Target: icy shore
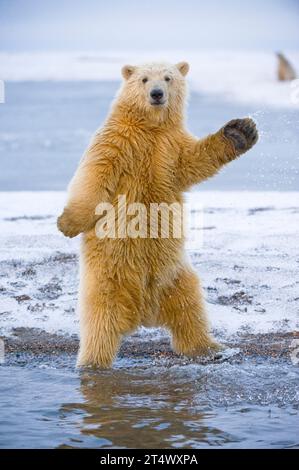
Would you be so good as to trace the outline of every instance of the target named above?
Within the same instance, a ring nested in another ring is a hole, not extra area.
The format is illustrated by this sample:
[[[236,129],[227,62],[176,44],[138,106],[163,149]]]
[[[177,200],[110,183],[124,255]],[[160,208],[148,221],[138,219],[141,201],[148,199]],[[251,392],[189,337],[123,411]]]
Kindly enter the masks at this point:
[[[98,81],[102,80],[117,81],[121,79],[120,68],[126,63],[138,64],[155,61],[178,62],[182,60],[188,60],[191,66],[188,78],[191,89],[207,95],[215,95],[230,102],[246,103],[272,107],[284,107],[298,109],[298,99],[297,104],[293,102],[292,97],[294,90],[288,82],[283,83],[277,81],[277,60],[274,52],[258,51],[237,52],[228,50],[212,51],[200,50],[196,51],[163,51],[139,54],[135,52],[119,53],[109,52],[102,54],[95,52],[77,52],[17,53],[0,52],[1,74],[1,79],[8,81],[45,81],[49,80],[62,81]],[[296,69],[299,70],[299,51],[286,51],[287,55]]]
[[[244,333],[292,332],[299,328],[298,261],[299,192],[219,192],[203,191],[190,193],[187,198],[190,203],[198,202],[203,206],[202,228],[202,247],[187,246],[191,260],[201,279],[205,291],[212,330],[220,338],[226,339]],[[63,237],[56,229],[56,217],[64,204],[65,192],[1,192],[0,200],[0,335],[9,335],[14,327],[39,328],[49,333],[78,334],[78,320],[75,312],[77,296],[79,239],[70,240]],[[135,341],[166,336],[163,331],[143,329],[133,337]]]

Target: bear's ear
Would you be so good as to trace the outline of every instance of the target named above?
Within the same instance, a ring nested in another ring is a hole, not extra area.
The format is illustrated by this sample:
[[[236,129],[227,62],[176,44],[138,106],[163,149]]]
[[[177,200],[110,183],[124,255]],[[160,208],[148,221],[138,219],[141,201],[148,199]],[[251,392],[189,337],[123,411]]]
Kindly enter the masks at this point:
[[[126,80],[128,80],[134,72],[136,68],[135,66],[130,65],[126,65],[124,66],[123,66],[121,71],[122,73],[123,78]]]
[[[186,62],[180,62],[177,64],[176,65],[177,68],[183,76],[186,76],[189,70],[189,64]]]

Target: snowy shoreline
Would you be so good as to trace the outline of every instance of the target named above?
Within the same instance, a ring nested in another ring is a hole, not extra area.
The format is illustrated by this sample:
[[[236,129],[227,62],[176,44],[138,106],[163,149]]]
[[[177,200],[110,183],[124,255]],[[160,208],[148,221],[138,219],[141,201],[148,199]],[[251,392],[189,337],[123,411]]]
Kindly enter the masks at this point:
[[[290,83],[277,81],[277,60],[274,52],[258,51],[237,52],[228,50],[218,51],[199,50],[197,51],[177,51],[143,52],[142,55],[135,52],[118,53],[112,52],[101,53],[89,51],[81,52],[13,53],[0,52],[1,74],[0,80],[9,81],[102,81],[121,81],[120,68],[126,63],[140,64],[155,61],[178,62],[186,59],[191,65],[188,81],[192,90],[208,95],[218,96],[230,102],[254,104],[271,107],[298,109],[298,105],[291,101],[294,91]],[[299,51],[286,51],[286,54],[294,65],[295,69],[299,70]]]
[[[237,334],[289,333],[299,329],[298,306],[298,238],[299,216],[299,192],[220,192],[203,191],[188,193],[187,202],[199,202],[203,207],[203,224],[202,228],[203,246],[187,248],[193,265],[200,277],[205,291],[212,330],[219,339],[230,339]],[[56,229],[56,217],[62,208],[65,198],[65,192],[1,192],[0,197],[0,263],[1,267],[0,286],[0,335],[9,335],[13,328],[39,328],[49,333],[70,335],[78,333],[78,320],[75,312],[77,296],[79,239],[70,240],[63,237]],[[134,342],[166,337],[163,330],[148,330],[143,327],[134,337]]]

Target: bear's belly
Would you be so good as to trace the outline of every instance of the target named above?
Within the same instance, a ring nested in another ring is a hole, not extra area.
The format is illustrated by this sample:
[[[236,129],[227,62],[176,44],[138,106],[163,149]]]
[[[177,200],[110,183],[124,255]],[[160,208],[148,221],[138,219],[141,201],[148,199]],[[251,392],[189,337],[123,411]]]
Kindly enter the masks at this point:
[[[169,277],[170,273],[176,271],[178,265],[182,265],[184,240],[183,237],[179,238],[107,238],[99,239],[96,235],[95,231],[91,230],[83,235],[83,240],[82,249],[85,260],[95,265],[101,265],[112,272],[119,273],[123,270],[127,271],[136,272],[140,276],[150,276],[163,278],[164,276]]]

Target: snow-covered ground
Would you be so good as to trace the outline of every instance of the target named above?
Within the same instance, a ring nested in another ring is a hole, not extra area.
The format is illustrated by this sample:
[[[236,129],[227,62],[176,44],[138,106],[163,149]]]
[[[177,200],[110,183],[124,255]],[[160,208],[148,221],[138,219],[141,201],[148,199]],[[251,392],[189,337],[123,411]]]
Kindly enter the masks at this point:
[[[199,231],[203,243],[197,247],[188,241],[187,247],[193,264],[202,280],[205,289],[212,328],[217,337],[230,338],[237,334],[295,331],[299,329],[299,280],[298,276],[299,192],[218,192],[205,191],[189,193],[187,198],[190,205],[200,203],[203,208],[202,225]],[[77,295],[79,239],[67,240],[56,230],[56,218],[63,206],[66,194],[62,192],[1,192],[0,197],[0,334],[9,334],[14,327],[34,327],[61,334],[78,334],[78,321],[75,311]],[[141,329],[134,340],[166,335],[163,331]]]
[[[294,88],[299,83],[281,83],[277,81],[277,60],[274,52],[250,51],[206,51],[200,50],[195,52],[175,51],[163,51],[151,53],[109,53],[101,54],[93,52],[9,53],[0,52],[1,74],[0,78],[6,81],[51,80],[59,81],[108,80],[120,80],[120,67],[126,63],[138,64],[155,60],[175,63],[182,60],[188,60],[191,66],[189,77],[191,89],[207,94],[217,95],[230,102],[237,102],[263,105],[273,107],[281,107],[298,108],[299,104],[298,95]],[[287,56],[299,73],[299,51],[286,51]]]

